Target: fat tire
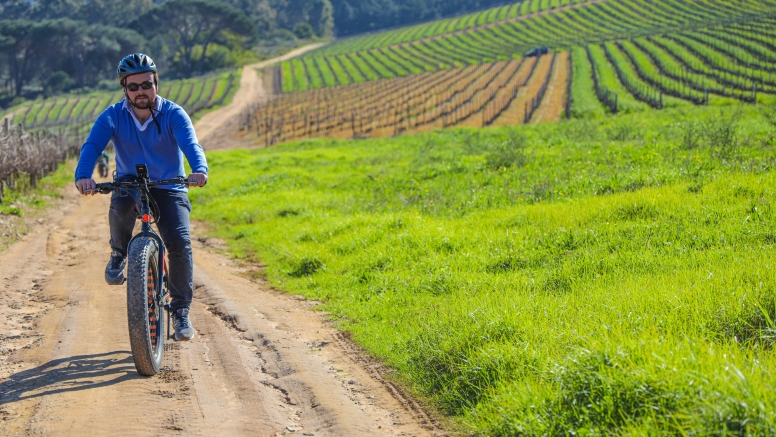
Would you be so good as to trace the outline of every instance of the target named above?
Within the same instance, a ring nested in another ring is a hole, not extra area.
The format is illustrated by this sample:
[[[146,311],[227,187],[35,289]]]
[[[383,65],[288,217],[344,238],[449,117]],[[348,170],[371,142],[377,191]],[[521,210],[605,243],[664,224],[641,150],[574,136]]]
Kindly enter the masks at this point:
[[[149,270],[157,276],[152,283],[158,284],[158,275],[162,274],[159,268],[159,251],[156,241],[148,237],[136,237],[131,243],[128,252],[127,287],[127,306],[130,343],[135,366],[139,374],[146,376],[152,376],[159,372],[161,365],[164,348],[164,328],[165,319],[162,308],[156,308],[156,348],[153,347],[151,339],[151,322],[149,318],[149,309],[151,305],[159,306],[154,303],[149,304],[148,297],[148,280]]]

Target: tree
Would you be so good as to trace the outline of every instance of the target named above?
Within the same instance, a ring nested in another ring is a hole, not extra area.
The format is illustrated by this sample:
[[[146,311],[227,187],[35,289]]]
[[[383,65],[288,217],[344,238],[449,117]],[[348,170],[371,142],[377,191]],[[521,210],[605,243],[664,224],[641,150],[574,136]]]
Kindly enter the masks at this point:
[[[271,6],[269,0],[224,0],[224,2],[241,10],[256,24],[257,34],[260,38],[266,38],[275,29],[276,11]]]
[[[72,81],[69,75],[65,72],[60,70],[50,75],[46,81],[45,88],[47,95],[54,95],[65,91],[72,86]]]
[[[333,16],[336,27],[336,33],[340,36],[349,35],[398,26],[404,26],[419,22],[466,13],[511,2],[514,0],[358,0],[330,0],[334,8]]]
[[[210,43],[225,41],[229,33],[247,37],[255,35],[256,27],[243,11],[223,3],[205,0],[169,0],[145,12],[132,23],[132,28],[155,35],[163,35],[171,46],[176,47],[176,51],[180,54],[185,76],[194,73],[192,56],[196,45],[202,46],[201,55],[197,63],[196,72],[202,73],[204,58]]]
[[[85,0],[75,16],[78,19],[87,21],[90,24],[99,24],[109,26],[125,27],[134,20],[138,13],[149,10],[153,7],[153,0]]]
[[[42,30],[42,26],[34,22],[26,20],[2,20],[0,24],[0,34],[3,38],[0,48],[9,60],[9,72],[13,86],[14,93],[20,97],[24,85],[35,76],[35,64],[39,58],[36,53],[47,46],[47,36]]]
[[[36,21],[51,20],[65,18],[74,18],[79,11],[82,5],[76,0],[40,0],[35,2],[30,2],[35,5],[31,18]]]
[[[31,2],[23,0],[0,0],[0,17],[6,20],[27,19],[31,19],[34,8],[34,4]]]
[[[300,39],[305,39],[310,38],[314,36],[314,30],[312,26],[308,23],[304,22],[299,22],[293,27],[293,32],[296,37]]]
[[[277,10],[277,23],[282,28],[292,30],[297,23],[303,22],[310,23],[318,36],[326,36],[330,35],[334,25],[333,16],[333,9],[330,0],[272,0],[272,6]]]
[[[115,68],[121,58],[130,53],[144,52],[147,46],[147,42],[144,37],[132,30],[97,24],[93,24],[83,28],[83,34],[74,36],[73,44],[68,47],[74,71],[74,76],[77,86],[81,87],[103,79],[116,79]]]
[[[322,37],[331,36],[333,27],[334,27],[333,10],[332,3],[328,0],[318,0],[313,3],[309,13],[310,23],[318,36]]]

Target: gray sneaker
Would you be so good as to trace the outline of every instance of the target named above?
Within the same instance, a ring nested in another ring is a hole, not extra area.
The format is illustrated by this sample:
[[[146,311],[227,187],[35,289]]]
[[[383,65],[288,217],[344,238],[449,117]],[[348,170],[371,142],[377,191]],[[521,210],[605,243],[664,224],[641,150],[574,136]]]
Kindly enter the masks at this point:
[[[111,257],[105,269],[105,280],[110,285],[122,285],[125,281],[124,271],[126,263],[126,257],[115,250],[112,250]]]
[[[195,335],[195,331],[191,325],[188,315],[189,313],[189,308],[183,308],[177,310],[173,315],[174,339],[177,341],[187,341],[192,339]]]

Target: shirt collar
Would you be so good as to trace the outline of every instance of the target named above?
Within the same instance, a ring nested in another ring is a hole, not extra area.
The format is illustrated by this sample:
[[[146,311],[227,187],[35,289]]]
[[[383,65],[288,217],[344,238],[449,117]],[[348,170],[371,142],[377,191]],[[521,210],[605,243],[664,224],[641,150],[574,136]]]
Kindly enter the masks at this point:
[[[127,110],[132,117],[138,130],[143,131],[147,128],[149,124],[153,122],[153,117],[149,117],[145,122],[146,123],[141,124],[136,117],[131,107],[127,98],[125,98],[123,104],[123,109]],[[162,98],[159,96],[157,96],[155,102],[155,109],[160,116],[161,114]]]

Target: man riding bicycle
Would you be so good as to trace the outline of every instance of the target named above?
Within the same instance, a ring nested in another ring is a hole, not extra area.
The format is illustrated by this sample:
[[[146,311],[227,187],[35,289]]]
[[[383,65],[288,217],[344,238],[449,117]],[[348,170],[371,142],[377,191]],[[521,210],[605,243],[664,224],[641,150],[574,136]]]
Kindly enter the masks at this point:
[[[91,177],[96,161],[112,139],[114,146],[117,180],[133,180],[136,176],[135,164],[148,164],[149,178],[157,180],[172,179],[184,174],[184,154],[193,172],[188,177],[188,185],[200,187],[206,185],[208,168],[203,148],[199,144],[190,118],[180,106],[157,95],[158,85],[157,69],[152,59],[144,54],[136,53],[124,57],[118,65],[117,74],[126,98],[109,107],[100,114],[81,150],[75,176],[77,189],[83,194],[95,194],[96,183]],[[170,304],[174,317],[175,340],[190,340],[196,334],[189,320],[189,310],[193,295],[193,262],[191,245],[189,216],[191,209],[186,186],[162,185],[150,190],[158,209],[157,226],[167,249],[170,270],[169,281],[171,300]],[[128,245],[140,210],[140,195],[137,189],[122,189],[112,193],[109,217],[112,253],[105,271],[105,278],[109,285],[123,285]]]

